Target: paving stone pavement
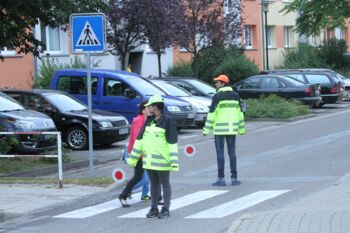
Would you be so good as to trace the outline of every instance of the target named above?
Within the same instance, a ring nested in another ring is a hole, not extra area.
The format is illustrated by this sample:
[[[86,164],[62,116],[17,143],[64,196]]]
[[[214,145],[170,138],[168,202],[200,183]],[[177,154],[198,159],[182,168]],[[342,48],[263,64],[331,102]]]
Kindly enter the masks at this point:
[[[350,173],[344,177],[332,186],[323,190],[312,194],[300,200],[290,204],[279,210],[260,212],[252,214],[246,214],[242,216],[233,223],[227,232],[228,233],[350,233]]]

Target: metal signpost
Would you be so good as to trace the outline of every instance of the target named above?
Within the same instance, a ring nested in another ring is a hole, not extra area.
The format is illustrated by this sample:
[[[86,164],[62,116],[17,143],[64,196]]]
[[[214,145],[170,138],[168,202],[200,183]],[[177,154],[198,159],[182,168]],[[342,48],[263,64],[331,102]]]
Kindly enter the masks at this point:
[[[93,148],[92,125],[92,112],[91,89],[91,54],[105,53],[106,28],[105,25],[105,15],[101,13],[82,13],[80,14],[72,14],[70,17],[71,37],[72,41],[72,47],[73,53],[85,53],[87,61],[87,86],[88,118],[89,152],[89,176],[93,176]]]

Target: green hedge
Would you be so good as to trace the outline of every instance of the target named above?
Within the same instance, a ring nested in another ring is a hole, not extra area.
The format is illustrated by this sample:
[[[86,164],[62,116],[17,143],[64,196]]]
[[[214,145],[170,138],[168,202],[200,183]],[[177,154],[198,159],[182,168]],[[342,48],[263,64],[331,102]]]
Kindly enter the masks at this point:
[[[309,114],[310,110],[308,106],[302,104],[296,100],[287,100],[282,98],[275,95],[271,95],[267,96],[263,96],[258,99],[249,99],[245,100],[247,105],[247,110],[245,114],[245,118],[289,118]]]
[[[174,65],[174,66],[169,68],[167,71],[167,76],[188,77],[192,77],[195,76],[194,72],[192,68],[192,63],[190,62],[181,62]]]

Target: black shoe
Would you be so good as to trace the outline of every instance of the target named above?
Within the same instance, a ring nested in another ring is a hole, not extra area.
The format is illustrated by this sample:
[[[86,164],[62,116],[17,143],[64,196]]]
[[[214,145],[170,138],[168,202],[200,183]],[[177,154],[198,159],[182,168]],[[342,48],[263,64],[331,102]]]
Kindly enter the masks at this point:
[[[159,215],[159,211],[158,208],[151,208],[149,212],[147,213],[146,217],[149,218],[154,218],[158,216]]]
[[[158,205],[164,205],[163,199],[161,195],[158,200]]]
[[[169,217],[170,216],[169,209],[168,208],[164,208],[164,206],[158,216],[159,219],[164,219]]]
[[[130,204],[127,203],[127,199],[123,199],[122,197],[118,197],[119,200],[123,208],[124,207],[130,207]]]

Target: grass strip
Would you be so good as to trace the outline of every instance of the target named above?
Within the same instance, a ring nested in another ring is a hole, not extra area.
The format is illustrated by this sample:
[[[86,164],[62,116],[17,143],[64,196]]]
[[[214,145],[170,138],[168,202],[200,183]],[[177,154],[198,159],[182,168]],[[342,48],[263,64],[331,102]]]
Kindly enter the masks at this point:
[[[112,177],[104,176],[103,177],[75,178],[64,178],[63,181],[64,184],[71,184],[87,186],[99,186],[106,187],[114,183]],[[58,184],[58,179],[56,178],[41,178],[21,177],[0,177],[0,184]]]

